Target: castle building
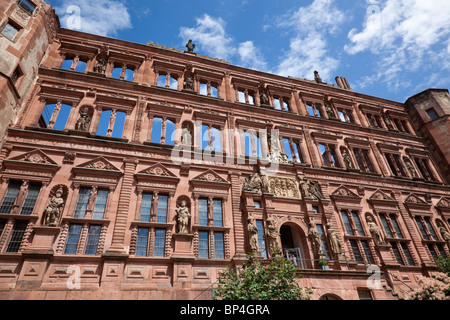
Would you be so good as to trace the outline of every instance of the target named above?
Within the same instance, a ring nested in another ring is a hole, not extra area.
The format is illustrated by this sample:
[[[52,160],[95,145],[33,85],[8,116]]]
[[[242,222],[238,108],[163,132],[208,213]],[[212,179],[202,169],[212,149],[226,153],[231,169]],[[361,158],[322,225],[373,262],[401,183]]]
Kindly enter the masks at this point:
[[[295,262],[300,275],[299,284],[313,289],[312,299],[403,299],[420,278],[437,273],[436,258],[450,255],[450,207],[449,132],[450,98],[448,90],[430,89],[402,103],[354,92],[345,77],[336,77],[336,85],[323,83],[317,72],[315,80],[283,77],[237,66],[196,53],[188,43],[186,51],[152,44],[139,44],[60,28],[52,7],[40,0],[0,1],[1,98],[2,125],[6,132],[0,152],[0,299],[210,299],[219,273],[231,265],[241,266],[250,252],[266,260],[280,255]]]

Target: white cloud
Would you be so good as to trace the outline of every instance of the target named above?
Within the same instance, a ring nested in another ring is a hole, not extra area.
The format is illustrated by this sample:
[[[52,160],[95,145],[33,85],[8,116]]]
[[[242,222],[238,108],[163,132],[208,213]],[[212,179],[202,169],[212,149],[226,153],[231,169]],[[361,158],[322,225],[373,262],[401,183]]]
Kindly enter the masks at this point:
[[[197,46],[196,50],[202,50],[212,57],[222,59],[227,59],[236,53],[236,48],[232,46],[233,40],[225,31],[226,22],[220,17],[216,19],[206,14],[201,17],[196,19],[197,26],[193,28],[182,27],[180,30],[179,36],[185,40],[192,39]]]
[[[262,70],[266,69],[267,65],[262,54],[252,41],[246,41],[238,44],[232,37],[227,34],[226,29],[226,22],[221,18],[215,18],[205,14],[201,17],[196,19],[196,27],[191,28],[185,27],[180,28],[179,37],[186,41],[191,38],[196,46],[195,51],[216,58],[228,60],[235,59],[235,63],[247,68]]]
[[[351,30],[348,35],[350,43],[345,46],[345,50],[352,55],[364,52],[369,52],[379,56],[380,60],[374,66],[377,71],[376,79],[381,80],[388,84],[390,88],[395,90],[409,85],[408,78],[404,77],[405,72],[426,72],[427,70],[446,69],[450,70],[450,62],[448,56],[450,49],[449,45],[450,27],[449,19],[450,13],[450,0],[386,0],[380,10],[372,14],[368,14],[365,19],[362,31],[355,29]],[[435,74],[427,78],[431,80],[436,78]]]
[[[127,29],[132,27],[130,15],[126,6],[121,0],[98,0],[94,1],[86,0],[62,0],[61,4],[55,7],[60,19],[62,27],[104,36],[113,36],[120,30]]]
[[[284,76],[291,76],[303,78],[313,78],[313,71],[318,70],[324,81],[329,80],[333,77],[333,72],[339,67],[339,60],[331,56],[327,49],[328,45],[327,35],[334,34],[339,30],[339,26],[345,21],[345,17],[344,13],[334,6],[334,0],[314,0],[310,6],[306,7],[301,7],[297,10],[289,13],[281,18],[277,26],[281,28],[286,28],[295,32],[290,40],[290,48],[281,59],[277,73]]]

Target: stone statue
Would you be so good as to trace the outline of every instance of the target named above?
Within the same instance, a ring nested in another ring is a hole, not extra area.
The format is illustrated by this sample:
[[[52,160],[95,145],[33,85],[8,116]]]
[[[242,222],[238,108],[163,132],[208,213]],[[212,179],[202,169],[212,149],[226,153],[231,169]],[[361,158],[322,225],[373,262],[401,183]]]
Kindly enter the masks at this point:
[[[342,250],[340,242],[336,232],[335,231],[331,223],[327,224],[327,233],[330,244],[331,249],[336,259],[340,259],[339,258],[342,253]]]
[[[102,74],[105,74],[106,70],[107,62],[102,56],[97,62],[97,63],[94,67],[94,72]]]
[[[404,158],[405,166],[406,166],[409,173],[412,178],[418,178],[417,173],[414,167],[411,162],[408,158]]]
[[[343,159],[347,169],[354,169],[353,163],[351,159],[350,155],[346,149],[343,149],[342,154]]]
[[[389,130],[393,130],[394,128],[391,122],[388,117],[384,112],[382,115],[384,122]]]
[[[311,193],[310,195],[308,181],[306,178],[302,178],[304,179],[301,179],[300,184],[303,196],[306,198],[311,198]]]
[[[366,220],[368,224],[370,232],[374,240],[377,245],[381,245],[385,244],[385,243],[382,236],[381,231],[377,224],[374,222],[372,217],[371,216],[367,216]]]
[[[180,207],[176,209],[178,225],[179,230],[179,234],[188,234],[188,230],[189,220],[191,217],[187,203],[184,199],[180,205]]]
[[[270,218],[268,219],[267,220],[267,227],[268,231],[267,236],[268,236],[269,244],[270,251],[273,257],[277,257],[280,256],[280,250],[278,246],[278,239],[280,235],[275,225],[274,219]]]
[[[188,52],[194,52],[195,46],[195,44],[193,44],[191,38],[186,45],[187,51]]]
[[[323,200],[325,199],[320,190],[320,188],[318,184],[312,181],[305,178],[301,181],[301,184],[305,199],[306,198],[311,198],[315,200]]]
[[[263,89],[260,95],[260,101],[261,105],[269,105],[269,100],[264,90]]]
[[[192,146],[192,136],[191,131],[189,127],[190,126],[186,124],[182,129],[182,142],[181,140],[182,145]]]
[[[320,76],[318,71],[314,71],[314,76],[316,84],[317,83],[323,83],[322,78]]]
[[[57,224],[60,213],[60,207],[61,209],[64,205],[64,199],[62,198],[63,194],[63,189],[59,188],[56,192],[55,196],[50,200],[50,202],[45,209],[44,214],[43,226],[56,226]]]
[[[313,221],[309,223],[309,230],[308,235],[311,240],[312,244],[313,252],[315,257],[320,257],[322,250],[322,241],[319,233],[317,229],[316,225],[317,224]]]
[[[89,115],[89,109],[88,107],[84,107],[80,112],[80,116],[78,120],[77,121],[75,129],[79,131],[88,131],[88,127],[90,123],[91,119]]]
[[[19,213],[17,212],[16,212],[23,203],[28,192],[29,186],[29,181],[25,180],[22,184],[21,186],[18,194],[14,205],[13,212],[11,213]]]
[[[194,91],[194,81],[192,76],[190,72],[187,72],[185,78],[185,83],[184,88],[185,90]]]
[[[253,217],[249,217],[248,220],[248,228],[247,228],[249,236],[249,242],[252,253],[256,256],[260,255],[259,254],[258,234],[258,229],[255,223],[255,218]]]
[[[447,244],[447,245],[450,249],[450,234],[446,229],[445,227],[441,226],[439,229],[442,236],[445,242],[446,240]]]
[[[325,107],[327,115],[329,119],[335,119],[336,117],[330,104],[327,100],[325,103]]]

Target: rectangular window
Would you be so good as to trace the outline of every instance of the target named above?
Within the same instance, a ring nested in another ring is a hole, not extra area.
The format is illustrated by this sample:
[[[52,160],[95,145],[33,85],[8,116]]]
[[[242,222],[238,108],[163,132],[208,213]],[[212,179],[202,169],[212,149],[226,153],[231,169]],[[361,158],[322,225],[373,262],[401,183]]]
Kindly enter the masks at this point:
[[[157,221],[157,223],[165,223],[167,222],[167,218],[168,200],[168,196],[166,195],[160,195],[158,199]]]
[[[214,232],[214,251],[215,259],[223,259],[225,258],[224,253],[224,236],[223,232]]]
[[[150,193],[143,193],[142,197],[142,201],[140,215],[140,221],[143,222],[150,222],[151,213],[152,203],[152,199],[153,195]]]
[[[4,197],[2,204],[0,208],[0,213],[5,214],[9,214],[13,208],[15,202],[21,187],[22,183],[21,181],[10,181],[6,194]]]
[[[320,109],[321,105],[320,104],[316,104],[308,103],[307,106],[307,110],[309,115],[311,116],[318,117],[322,117],[321,111]]]
[[[223,225],[222,203],[222,200],[213,200],[213,208],[214,222],[214,226],[218,227],[222,227]]]
[[[358,292],[359,300],[373,300],[372,297],[370,290],[360,289],[358,289],[357,292]]]
[[[22,243],[25,232],[28,225],[28,221],[16,221],[13,228],[10,240],[9,241],[6,252],[9,253],[17,253],[19,250]]]
[[[65,249],[64,254],[76,254],[78,246],[80,236],[82,228],[82,225],[78,224],[72,224],[69,229],[69,231],[68,235]]]
[[[349,240],[350,242],[351,247],[354,257],[356,261],[357,262],[363,264],[364,262],[356,240]]]
[[[2,31],[2,35],[13,41],[18,33],[21,29],[19,26],[10,20],[5,26]]]
[[[148,244],[149,230],[148,228],[138,228],[138,233],[136,247],[136,251],[135,255],[138,256],[147,256]]]
[[[100,236],[102,226],[90,226],[84,254],[87,255],[96,255],[97,253],[98,244]]]
[[[256,226],[258,230],[258,239],[259,251],[262,257],[267,258],[266,244],[264,234],[264,230],[263,221],[261,220],[256,220]]]
[[[209,257],[209,247],[208,232],[206,231],[200,231],[199,234],[199,258],[208,259]]]
[[[393,238],[393,235],[391,231],[386,217],[385,214],[380,214],[380,218],[384,229],[388,238]]]
[[[107,199],[108,199],[109,190],[107,189],[99,189],[97,193],[94,211],[93,212],[93,219],[95,219],[99,220],[103,219],[106,208]]]
[[[36,7],[36,5],[30,1],[28,0],[19,0],[18,5],[28,13],[31,15],[32,15]]]
[[[394,253],[394,255],[397,261],[400,265],[405,265],[405,264],[401,255],[401,253],[395,242],[390,242],[391,246]]]
[[[262,208],[262,204],[261,201],[257,201],[255,200],[253,201],[255,208],[260,209]]]
[[[85,216],[91,192],[91,188],[83,187],[81,188],[80,189],[78,199],[74,215],[75,218],[84,218]]]
[[[202,226],[207,226],[208,224],[208,199],[199,199],[199,225]]]
[[[429,109],[426,111],[431,120],[433,121],[439,118],[438,114],[436,112],[432,107],[431,109]]]
[[[353,211],[351,212],[356,229],[358,233],[358,235],[363,236],[365,235],[358,213],[359,212]]]
[[[0,236],[2,235],[5,227],[7,223],[7,220],[2,219],[1,221],[0,219]]]
[[[374,173],[375,171],[374,166],[373,168],[372,162],[369,155],[369,150],[363,149],[359,149],[355,148],[353,151],[358,164],[359,168],[361,171],[370,172]]]
[[[319,144],[319,149],[325,166],[332,167],[340,167],[336,154],[336,150],[334,145],[328,144]]]
[[[31,215],[33,212],[34,207],[36,202],[41,188],[41,184],[39,183],[30,183],[29,189],[28,190],[27,195],[23,204],[22,209],[20,214],[23,215]]]
[[[342,209],[341,214],[346,231],[348,235],[354,235],[352,227],[350,221],[347,211],[343,210]]]
[[[396,216],[393,214],[390,215],[390,220],[391,222],[397,237],[398,238],[403,238],[403,235],[401,231],[398,223],[397,220]]]
[[[408,243],[402,242],[400,244],[404,254],[407,260],[408,265],[415,265],[414,260],[413,260],[407,244]]]
[[[166,230],[164,229],[156,229],[155,232],[155,237],[154,256],[157,257],[164,257],[165,255],[165,248],[166,234]]]
[[[428,240],[438,240],[438,238],[435,232],[431,222],[429,218],[430,217],[424,217],[424,220],[427,227],[428,231],[430,235],[430,239]]]
[[[367,260],[368,264],[374,264],[374,262],[373,257],[368,244],[367,241],[363,240],[362,239],[361,244],[362,245],[364,252],[365,256]]]
[[[330,257],[327,248],[326,243],[325,232],[323,226],[324,225],[318,224],[316,226],[321,238],[322,242],[322,248],[321,248],[324,253],[326,258],[329,259],[330,259]]]

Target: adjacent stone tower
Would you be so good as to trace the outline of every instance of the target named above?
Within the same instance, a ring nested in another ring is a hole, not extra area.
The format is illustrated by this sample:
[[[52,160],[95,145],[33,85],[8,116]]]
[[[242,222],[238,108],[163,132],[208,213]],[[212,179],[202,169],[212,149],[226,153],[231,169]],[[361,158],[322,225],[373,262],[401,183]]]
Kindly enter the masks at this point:
[[[53,8],[42,0],[0,0],[0,53],[0,94],[1,98],[0,103],[0,145],[2,144],[7,128],[16,123],[18,115],[37,78],[38,69],[49,46],[54,41],[59,25],[59,20]]]
[[[411,120],[415,128],[427,141],[433,154],[435,160],[448,181],[450,181],[450,97],[448,89],[429,89],[408,99],[406,103],[407,109]]]

